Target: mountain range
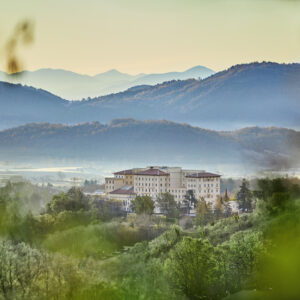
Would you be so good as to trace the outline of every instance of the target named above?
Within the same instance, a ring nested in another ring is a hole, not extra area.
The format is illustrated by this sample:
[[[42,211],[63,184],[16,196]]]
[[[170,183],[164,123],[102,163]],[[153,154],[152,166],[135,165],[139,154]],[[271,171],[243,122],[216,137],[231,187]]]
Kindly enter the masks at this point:
[[[176,122],[184,122],[207,128],[222,130],[231,130],[248,126],[273,126],[300,129],[300,64],[254,63],[249,64],[237,65],[202,80],[191,79],[185,80],[174,80],[151,86],[136,86],[122,92],[82,101],[68,101],[43,90],[25,86],[0,82],[0,128],[7,128],[33,122],[43,122],[71,124],[95,121],[106,123],[113,119],[120,118],[132,118],[140,120],[145,120],[149,119],[158,120],[164,119]]]
[[[109,71],[92,76],[80,74],[60,69],[40,69],[36,71],[26,71],[10,76],[3,72],[0,72],[0,81],[4,81],[12,83],[18,83],[46,90],[54,94],[69,100],[79,100],[83,98],[99,96],[126,90],[131,87],[139,85],[154,85],[165,81],[176,80],[182,80],[194,78],[205,78],[215,73],[213,70],[202,66],[196,66],[183,72],[174,72],[151,74],[144,74],[132,75],[120,72],[114,69]]]
[[[209,130],[168,121],[139,121],[131,119],[118,119],[112,121],[107,125],[96,122],[70,126],[66,125],[45,123],[35,124],[30,124],[6,130],[0,132],[0,160],[23,162],[68,160],[81,161],[103,162],[116,161],[120,163],[125,161],[130,162],[184,164],[213,164],[217,166],[224,164],[233,164],[279,170],[299,167],[300,157],[300,132],[295,130],[279,128],[267,128],[251,127],[229,132]]]

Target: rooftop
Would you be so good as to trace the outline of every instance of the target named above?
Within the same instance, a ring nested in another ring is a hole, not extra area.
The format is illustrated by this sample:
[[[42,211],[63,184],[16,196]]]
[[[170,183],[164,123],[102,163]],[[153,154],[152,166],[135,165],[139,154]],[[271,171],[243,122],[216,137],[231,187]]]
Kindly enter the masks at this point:
[[[139,172],[136,173],[136,175],[140,175],[157,176],[168,176],[169,174],[158,169],[154,168],[149,168],[149,169]]]
[[[120,188],[109,193],[112,194],[116,194],[121,195],[119,194],[130,195],[135,195],[134,188],[133,186],[124,186]]]
[[[188,175],[186,175],[186,177],[191,178],[206,178],[221,177],[221,175],[212,173],[204,172],[200,172],[202,173],[196,173]]]
[[[113,173],[116,175],[134,175],[135,173],[133,169],[127,169],[129,170],[124,170],[117,172]]]

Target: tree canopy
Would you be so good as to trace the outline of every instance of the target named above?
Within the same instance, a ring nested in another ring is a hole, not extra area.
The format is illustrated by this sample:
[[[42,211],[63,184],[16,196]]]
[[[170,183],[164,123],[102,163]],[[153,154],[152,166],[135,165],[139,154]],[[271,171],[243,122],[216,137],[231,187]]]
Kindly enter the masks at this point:
[[[157,199],[156,201],[157,205],[160,210],[160,212],[166,215],[167,217],[172,218],[178,218],[179,216],[180,207],[180,203],[177,203],[173,195],[169,193],[162,193]]]
[[[147,214],[151,215],[153,213],[155,206],[154,202],[150,196],[137,196],[132,202],[133,211],[137,213],[138,214]]]

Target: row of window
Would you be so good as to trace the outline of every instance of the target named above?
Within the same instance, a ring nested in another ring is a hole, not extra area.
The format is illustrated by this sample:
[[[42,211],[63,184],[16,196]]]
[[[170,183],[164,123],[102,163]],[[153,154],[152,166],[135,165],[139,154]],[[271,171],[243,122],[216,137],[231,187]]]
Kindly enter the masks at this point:
[[[144,186],[158,186],[158,184],[156,183],[138,183],[135,185],[139,187]],[[188,184],[187,187],[190,188],[195,188],[198,186],[194,184]],[[202,186],[207,187],[214,187],[214,184],[205,184]],[[161,188],[163,185],[161,182],[160,184]],[[167,185],[165,182],[164,186],[166,187]],[[218,184],[216,184],[216,188],[218,188]],[[201,186],[202,185],[199,185],[199,189]],[[174,190],[171,191],[174,192]],[[170,190],[169,191],[170,193]]]
[[[165,177],[156,177],[150,176],[152,177],[136,177],[136,180],[139,181],[167,181],[167,178]]]
[[[159,189],[141,188],[136,188],[136,191],[139,192],[151,192],[160,193],[165,192],[162,189],[158,190]],[[176,190],[174,193],[174,190],[168,190],[167,192],[171,193],[172,194],[176,197],[181,197],[185,195],[186,193],[186,191],[182,190],[178,190],[176,194]],[[209,193],[214,193],[214,190],[212,189],[205,190],[201,191],[201,189],[197,190],[193,189],[193,191],[196,195],[196,193],[200,194],[200,193],[204,194]],[[219,193],[219,190],[217,189],[216,188],[215,193]]]
[[[168,181],[169,178],[163,177],[158,177],[160,178],[155,177],[151,176],[153,177],[137,177],[136,180],[139,181],[166,181],[164,182]],[[205,182],[210,181],[214,181],[214,179],[212,178],[205,178],[201,179],[188,179],[187,182],[197,182],[201,181]],[[119,179],[124,177],[122,175],[118,175],[114,177]],[[107,181],[108,184],[113,184],[114,182],[113,178],[112,180]],[[126,184],[131,184],[134,182],[130,181],[126,181]]]
[[[145,188],[147,189],[141,188],[140,188],[135,189],[139,192],[152,192],[161,193],[166,191],[155,189],[156,190],[151,189],[147,188],[149,189]]]
[[[199,189],[198,190],[194,189],[190,189],[196,194],[197,192],[198,194],[203,193],[214,193],[214,190],[212,189],[203,190]],[[215,193],[219,193],[219,189],[217,189],[216,188]]]
[[[170,190],[169,188],[168,192],[171,193],[184,193],[185,195],[186,191],[187,190],[181,189],[183,190]]]
[[[213,184],[203,184],[204,187],[212,187],[215,185]],[[187,184],[187,187],[195,187],[198,185],[194,184]],[[199,184],[198,184],[199,187],[203,185]],[[216,184],[216,187],[218,187],[218,184]]]
[[[186,180],[190,182],[194,182],[198,181],[197,182],[201,181],[206,182],[213,181],[217,181],[220,179],[218,178],[187,178]]]
[[[152,187],[156,186],[157,188],[158,184],[156,183],[157,184],[154,183],[150,184],[152,183],[146,184],[148,183],[139,183],[137,184],[135,185],[139,187],[143,186],[141,187],[146,186],[150,186],[148,187],[152,186]],[[160,184],[161,188],[163,185],[161,182]],[[165,182],[164,186],[166,187],[167,185]]]

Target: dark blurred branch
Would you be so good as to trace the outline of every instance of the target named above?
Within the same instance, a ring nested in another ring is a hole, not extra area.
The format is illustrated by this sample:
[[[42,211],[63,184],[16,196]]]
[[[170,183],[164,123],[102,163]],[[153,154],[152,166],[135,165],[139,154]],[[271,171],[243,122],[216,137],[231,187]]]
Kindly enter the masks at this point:
[[[29,20],[24,20],[16,25],[13,33],[6,43],[5,48],[5,63],[6,67],[5,71],[9,74],[15,74],[22,71],[23,67],[18,51],[19,48],[24,45],[31,45],[34,41],[34,23]]]

